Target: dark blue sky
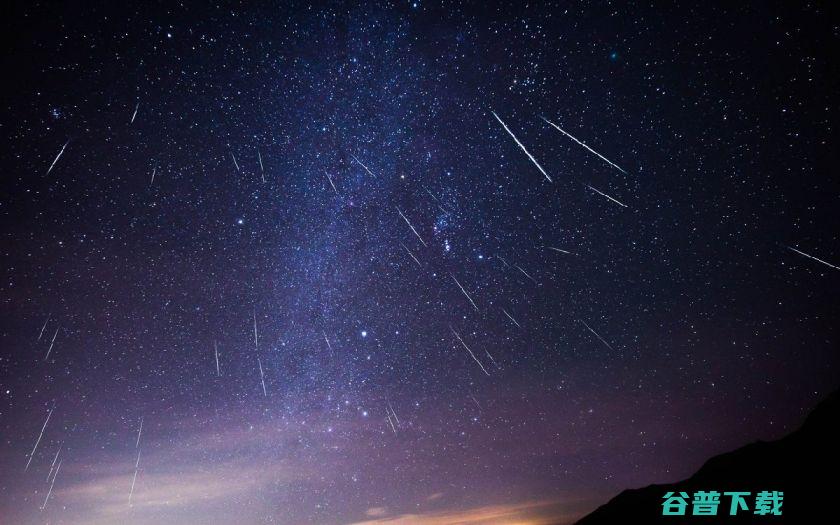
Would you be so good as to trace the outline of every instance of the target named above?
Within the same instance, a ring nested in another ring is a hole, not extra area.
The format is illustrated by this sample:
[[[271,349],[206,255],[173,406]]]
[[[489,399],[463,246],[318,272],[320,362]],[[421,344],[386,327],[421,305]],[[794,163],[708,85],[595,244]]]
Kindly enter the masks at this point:
[[[838,384],[838,191],[833,140],[837,109],[837,18],[818,3],[781,6],[702,3],[653,8],[647,5],[451,4],[404,3],[247,5],[13,5],[3,18],[2,157],[2,279],[0,283],[0,516],[10,523],[512,523],[565,524],[625,488],[685,478],[709,456],[759,438],[777,438],[796,427],[810,408]],[[615,167],[547,123],[547,119],[609,160]]]

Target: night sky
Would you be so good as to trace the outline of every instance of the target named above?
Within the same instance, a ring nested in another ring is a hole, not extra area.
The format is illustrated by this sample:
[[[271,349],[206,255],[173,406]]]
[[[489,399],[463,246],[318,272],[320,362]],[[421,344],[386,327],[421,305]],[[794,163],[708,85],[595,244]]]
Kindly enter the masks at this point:
[[[626,488],[686,478],[710,456],[758,439],[776,439],[796,428],[815,404],[840,384],[840,247],[837,161],[838,17],[817,2],[688,4],[450,4],[420,1],[358,4],[188,5],[111,2],[96,7],[22,2],[4,7],[0,125],[2,248],[0,347],[0,524],[567,524]]]

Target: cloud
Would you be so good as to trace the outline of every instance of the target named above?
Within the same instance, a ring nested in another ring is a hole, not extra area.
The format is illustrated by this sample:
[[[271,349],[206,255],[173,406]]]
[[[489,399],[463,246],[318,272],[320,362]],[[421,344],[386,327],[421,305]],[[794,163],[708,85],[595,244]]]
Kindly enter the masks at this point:
[[[271,447],[276,446],[277,440],[266,439],[267,429],[258,428],[251,431],[234,430],[222,433],[196,432],[184,435],[176,440],[148,444],[140,459],[140,466],[129,506],[129,495],[134,475],[134,457],[100,456],[96,462],[89,458],[65,462],[52,495],[51,506],[55,509],[63,508],[61,522],[69,524],[100,524],[127,523],[138,524],[183,523],[184,516],[189,516],[192,523],[217,523],[220,511],[242,507],[234,504],[252,497],[266,489],[291,484],[311,476],[299,462],[292,462],[280,455],[271,453]],[[248,446],[251,455],[245,455],[238,449]]]
[[[528,501],[521,503],[490,505],[465,509],[454,509],[415,514],[404,514],[388,517],[379,517],[375,519],[356,522],[350,525],[463,525],[476,524],[499,525],[556,525],[572,522],[578,513],[564,513],[558,508],[560,503],[553,501]]]
[[[365,510],[365,515],[371,517],[382,517],[387,515],[387,508],[383,507],[373,507]]]
[[[79,523],[127,523],[129,516],[133,522],[143,522],[145,518],[163,509],[167,512],[190,511],[202,506],[208,506],[247,494],[270,484],[290,482],[298,477],[294,472],[279,465],[264,465],[248,467],[232,462],[210,468],[196,464],[185,466],[180,464],[177,472],[140,471],[132,497],[132,507],[128,506],[128,498],[133,476],[133,471],[124,475],[100,476],[56,490],[53,498],[66,506],[82,510],[79,519]]]

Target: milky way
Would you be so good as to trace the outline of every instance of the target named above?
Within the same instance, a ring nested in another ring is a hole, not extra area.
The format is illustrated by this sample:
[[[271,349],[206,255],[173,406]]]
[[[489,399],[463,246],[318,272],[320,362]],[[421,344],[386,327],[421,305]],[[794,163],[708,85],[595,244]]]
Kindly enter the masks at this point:
[[[2,157],[2,315],[0,362],[0,522],[21,524],[388,523],[567,523],[628,487],[672,481],[691,474],[710,454],[791,431],[815,403],[838,384],[838,185],[831,139],[837,114],[836,20],[813,5],[715,7],[702,3],[672,7],[493,4],[445,6],[421,2],[238,6],[18,5],[3,16]]]

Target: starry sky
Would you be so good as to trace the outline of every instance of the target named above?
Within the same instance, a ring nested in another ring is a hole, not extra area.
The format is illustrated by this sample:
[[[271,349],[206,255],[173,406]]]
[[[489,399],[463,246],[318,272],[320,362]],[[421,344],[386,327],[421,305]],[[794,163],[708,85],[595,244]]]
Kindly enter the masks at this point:
[[[597,4],[418,2],[64,4],[14,3],[4,8],[0,111],[2,252],[0,296],[0,522],[22,524],[566,524],[625,488],[686,478],[712,454],[792,431],[819,400],[840,384],[837,213],[840,197],[833,138],[838,114],[837,16],[820,3]]]

